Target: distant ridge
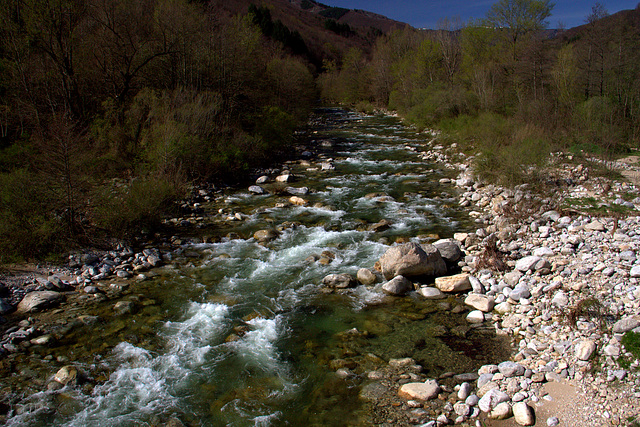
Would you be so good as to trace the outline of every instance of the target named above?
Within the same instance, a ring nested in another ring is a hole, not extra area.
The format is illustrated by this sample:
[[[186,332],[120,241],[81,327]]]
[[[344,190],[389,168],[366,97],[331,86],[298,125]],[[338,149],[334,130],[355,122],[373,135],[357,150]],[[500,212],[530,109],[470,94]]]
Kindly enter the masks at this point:
[[[366,53],[370,52],[376,38],[380,35],[409,25],[372,12],[331,7],[312,0],[210,0],[208,4],[210,12],[213,16],[224,15],[228,16],[243,15],[247,13],[250,5],[269,8],[273,21],[279,20],[290,30],[299,32],[310,51],[310,61],[317,66],[321,65],[324,60],[339,60],[349,49],[357,48]]]

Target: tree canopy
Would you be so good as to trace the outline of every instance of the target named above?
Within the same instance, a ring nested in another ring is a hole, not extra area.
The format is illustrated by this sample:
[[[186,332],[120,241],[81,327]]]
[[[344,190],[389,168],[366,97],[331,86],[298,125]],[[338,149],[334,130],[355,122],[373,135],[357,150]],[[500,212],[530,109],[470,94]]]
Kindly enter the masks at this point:
[[[486,20],[489,25],[498,28],[507,28],[513,45],[513,51],[514,59],[516,59],[516,49],[517,43],[523,36],[540,30],[546,27],[546,20],[550,15],[555,4],[547,0],[500,0],[494,3],[487,14]]]

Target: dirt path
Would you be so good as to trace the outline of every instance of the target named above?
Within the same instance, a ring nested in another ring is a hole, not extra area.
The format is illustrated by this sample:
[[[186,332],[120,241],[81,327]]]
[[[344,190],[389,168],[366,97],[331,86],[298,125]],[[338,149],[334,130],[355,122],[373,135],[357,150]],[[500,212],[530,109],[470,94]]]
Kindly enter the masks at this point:
[[[640,156],[634,156],[636,155],[617,160],[619,164],[620,162],[628,166],[628,170],[627,168],[622,169],[620,172],[624,177],[634,184],[639,185],[640,183]]]

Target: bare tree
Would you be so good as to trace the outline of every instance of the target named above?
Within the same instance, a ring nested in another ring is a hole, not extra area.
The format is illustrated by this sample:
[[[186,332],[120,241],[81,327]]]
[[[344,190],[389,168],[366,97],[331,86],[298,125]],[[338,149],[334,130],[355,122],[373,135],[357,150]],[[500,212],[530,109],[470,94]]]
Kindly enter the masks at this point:
[[[448,83],[452,86],[454,77],[460,64],[461,58],[461,49],[459,39],[459,32],[462,27],[460,17],[456,17],[451,19],[447,18],[441,19],[438,23],[438,29],[436,35],[441,51],[445,70]]]

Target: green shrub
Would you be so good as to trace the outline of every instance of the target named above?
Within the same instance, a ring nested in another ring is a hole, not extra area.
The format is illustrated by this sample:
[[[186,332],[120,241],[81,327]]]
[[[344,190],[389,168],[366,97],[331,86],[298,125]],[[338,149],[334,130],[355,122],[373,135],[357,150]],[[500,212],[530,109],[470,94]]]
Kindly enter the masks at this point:
[[[370,101],[360,101],[355,105],[355,109],[359,112],[370,115],[375,113],[376,108],[375,107]]]
[[[93,213],[95,224],[110,234],[123,237],[141,230],[149,231],[159,227],[163,218],[163,214],[171,213],[176,201],[185,196],[185,182],[178,177],[148,175],[133,179],[129,182],[114,180],[96,191],[94,199]]]
[[[398,111],[410,121],[420,127],[432,127],[437,125],[442,121],[451,119],[463,115],[474,114],[477,109],[477,99],[472,93],[458,86],[452,87],[448,87],[441,85],[433,85],[427,88],[413,90],[409,97],[398,91],[392,91],[389,102],[390,108]]]
[[[0,174],[0,263],[42,257],[59,250],[64,246],[67,236],[64,225],[63,212],[54,212],[51,208],[51,199],[44,185],[36,179],[33,174],[25,169],[17,169],[9,173]]]

